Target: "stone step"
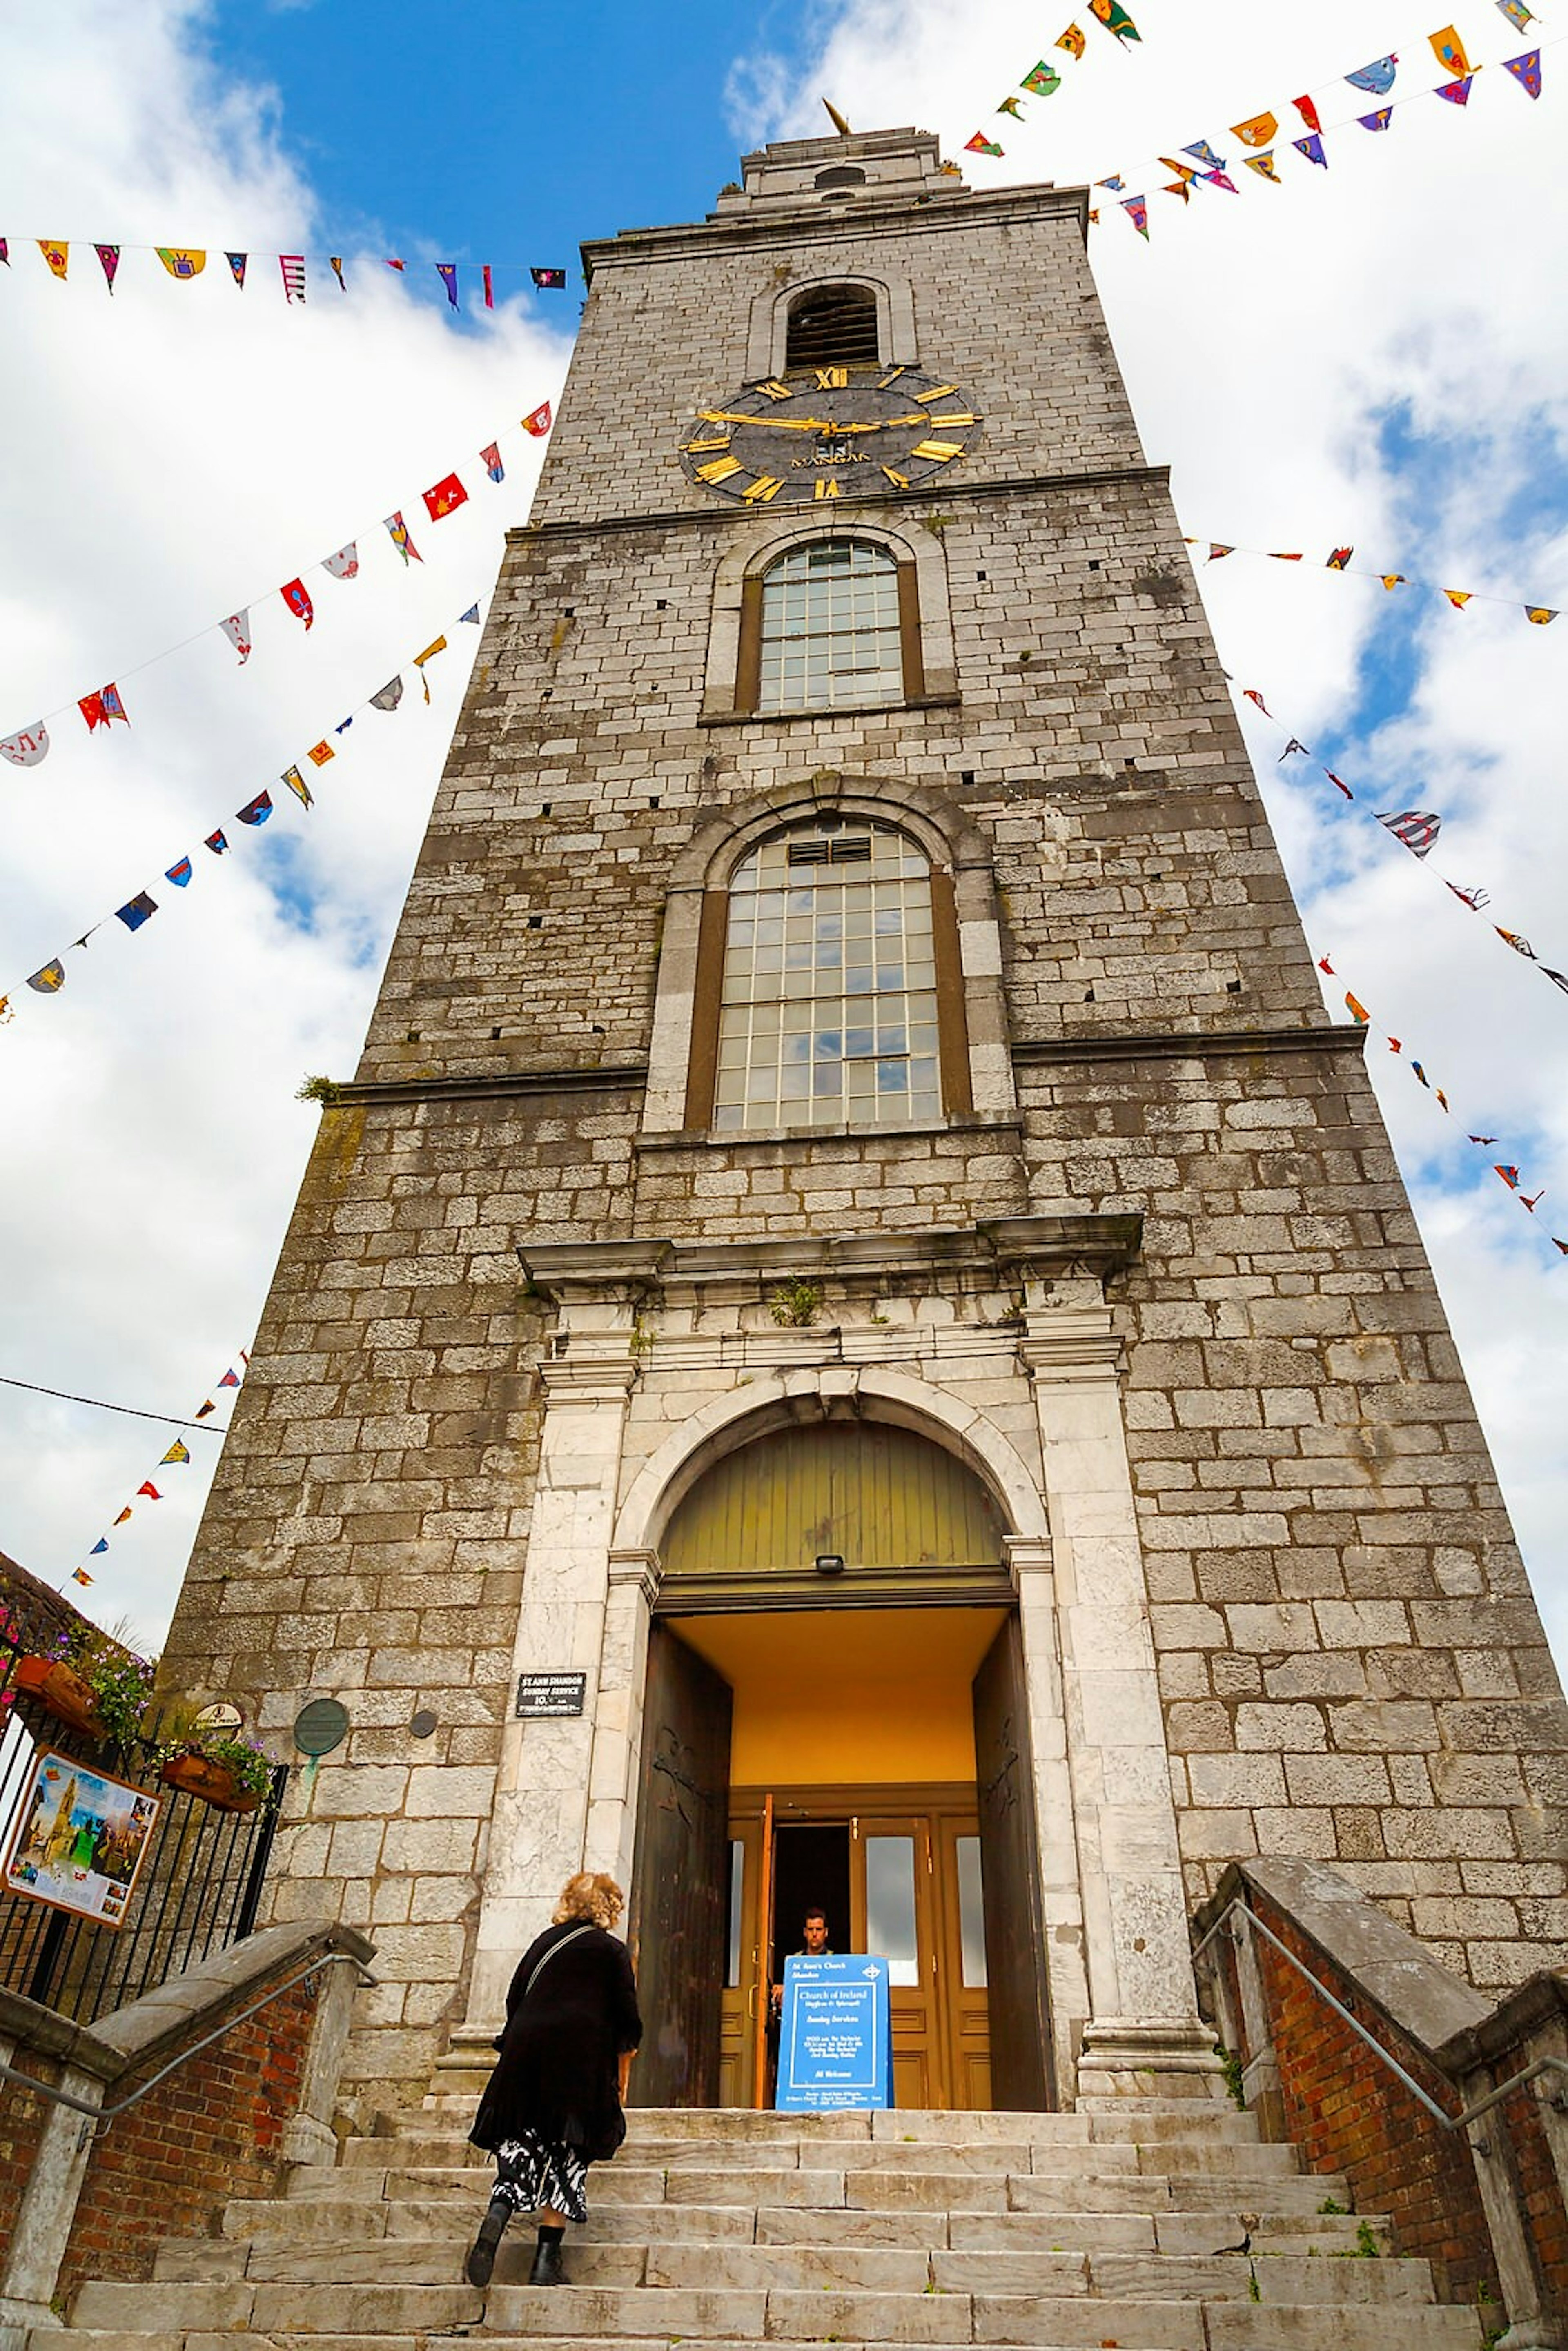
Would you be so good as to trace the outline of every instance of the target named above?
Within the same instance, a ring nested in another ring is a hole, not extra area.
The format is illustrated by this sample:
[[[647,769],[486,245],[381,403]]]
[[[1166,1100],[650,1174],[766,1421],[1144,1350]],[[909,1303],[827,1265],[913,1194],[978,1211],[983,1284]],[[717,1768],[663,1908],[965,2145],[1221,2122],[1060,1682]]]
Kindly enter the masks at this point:
[[[763,2339],[946,2347],[974,2343],[1026,2346],[1030,2351],[1079,2351],[1113,2343],[1122,2351],[1388,2351],[1392,2338],[1401,2351],[1479,2351],[1479,2323],[1468,2306],[1401,2305],[1394,2339],[1385,2302],[1292,2304],[1274,2296],[1269,2264],[1261,2264],[1260,2300],[1211,2296],[1200,2301],[1079,2294],[910,2294],[840,2291],[697,2291],[583,2286],[556,2290],[496,2283],[481,2297],[470,2287],[344,2286],[327,2295],[319,2285],[220,2284],[83,2285],[74,2298],[69,2324],[98,2336],[97,2351],[110,2351],[110,2336],[131,2351],[162,2350],[214,2351],[255,2351],[256,2335],[299,2335],[327,2348],[413,2351],[415,2337],[482,2326],[486,2344],[524,2337],[533,2351],[547,2342],[667,2345],[675,2337],[738,2346]],[[59,2351],[57,2331],[38,2330],[29,2340],[37,2351]],[[92,2337],[80,2333],[71,2351],[93,2351]]]
[[[1185,2173],[1083,2170],[1068,2174],[981,2175],[885,2169],[849,2173],[832,2170],[645,2170],[621,2159],[591,2174],[590,2195],[593,2207],[653,2203],[813,2209],[966,2210],[969,2212],[1245,2210],[1259,2209],[1313,2215],[1329,2200],[1348,2210],[1350,2195],[1343,2177],[1279,2170],[1264,2178]],[[483,2190],[488,2174],[476,2167],[370,2170],[308,2167],[292,2176],[286,2191],[290,2200],[368,2203],[474,2198]]]
[[[1121,2248],[954,2250],[796,2242],[779,2244],[603,2242],[574,2236],[565,2259],[573,2285],[708,2290],[867,2291],[879,2294],[1009,2295],[1218,2300],[1264,2298],[1272,2301],[1424,2304],[1432,2299],[1429,2265],[1419,2260],[1354,2260],[1331,2272],[1297,2253],[1200,2254]],[[243,2279],[265,2284],[443,2286],[459,2279],[469,2231],[457,2236],[414,2237],[311,2246],[227,2240],[169,2241],[159,2249],[153,2275],[160,2283],[219,2284]],[[534,2252],[533,2231],[520,2227],[503,2241],[495,2266],[497,2284],[524,2284]]]
[[[1120,2139],[1257,2140],[1257,2117],[1228,2104],[1194,2102],[1167,2107],[1061,2112],[911,2109],[809,2116],[739,2108],[633,2108],[627,2110],[628,2143],[685,2137],[720,2140],[731,2144],[765,2143],[771,2138],[837,2141],[925,2138],[955,2147],[995,2140],[1106,2142]],[[402,2136],[425,2129],[466,2133],[477,2102],[467,2095],[427,2095],[419,2108],[372,2116],[371,2136]]]
[[[926,2251],[1108,2251],[1209,2254],[1239,2243],[1248,2231],[1260,2252],[1335,2253],[1357,2252],[1360,2218],[1284,2211],[1202,2211],[1099,2212],[1066,2210],[1029,2213],[679,2205],[660,2203],[596,2206],[576,2243],[820,2245],[882,2245]],[[281,2199],[230,2204],[223,2219],[225,2239],[303,2248],[421,2238],[466,2242],[479,2203],[471,2196],[375,2203]],[[1371,2224],[1381,2252],[1386,2249],[1386,2224],[1375,2220]]]

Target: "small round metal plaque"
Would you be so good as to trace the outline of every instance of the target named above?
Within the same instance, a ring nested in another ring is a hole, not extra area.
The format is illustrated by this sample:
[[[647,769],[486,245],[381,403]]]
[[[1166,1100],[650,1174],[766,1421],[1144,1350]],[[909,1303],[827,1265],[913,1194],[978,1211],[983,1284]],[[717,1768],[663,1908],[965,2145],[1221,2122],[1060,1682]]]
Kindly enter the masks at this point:
[[[350,1729],[350,1716],[340,1700],[329,1698],[319,1698],[311,1700],[302,1708],[295,1721],[293,1734],[297,1750],[308,1756],[320,1757],[333,1751],[342,1741]]]
[[[409,1726],[411,1734],[417,1739],[426,1739],[433,1735],[437,1728],[437,1718],[434,1712],[429,1709],[422,1709],[413,1714]]]

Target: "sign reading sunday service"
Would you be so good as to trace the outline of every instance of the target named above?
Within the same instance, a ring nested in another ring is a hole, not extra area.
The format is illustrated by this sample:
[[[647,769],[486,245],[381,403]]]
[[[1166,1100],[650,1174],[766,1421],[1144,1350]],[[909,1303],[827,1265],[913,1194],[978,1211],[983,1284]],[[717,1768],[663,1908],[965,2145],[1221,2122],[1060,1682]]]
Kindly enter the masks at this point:
[[[778,2109],[797,2111],[885,2108],[892,2105],[891,2022],[888,1963],[884,1958],[862,1955],[791,1956],[786,1959],[776,2103]]]

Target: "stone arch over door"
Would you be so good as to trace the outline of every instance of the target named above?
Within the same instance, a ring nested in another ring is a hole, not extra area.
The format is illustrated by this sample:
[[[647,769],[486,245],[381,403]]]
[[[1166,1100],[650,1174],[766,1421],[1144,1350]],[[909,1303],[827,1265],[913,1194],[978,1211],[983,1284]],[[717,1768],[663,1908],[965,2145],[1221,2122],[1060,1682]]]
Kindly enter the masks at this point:
[[[854,1413],[901,1426],[953,1454],[973,1471],[992,1499],[1013,1541],[1049,1543],[1048,1514],[1037,1482],[1010,1442],[977,1409],[916,1378],[894,1371],[862,1368],[852,1373],[830,1368],[783,1373],[772,1395],[759,1398],[750,1387],[714,1399],[672,1433],[633,1479],[617,1513],[611,1569],[637,1567],[652,1596],[657,1586],[657,1544],[675,1510],[702,1476],[720,1458],[773,1430]]]

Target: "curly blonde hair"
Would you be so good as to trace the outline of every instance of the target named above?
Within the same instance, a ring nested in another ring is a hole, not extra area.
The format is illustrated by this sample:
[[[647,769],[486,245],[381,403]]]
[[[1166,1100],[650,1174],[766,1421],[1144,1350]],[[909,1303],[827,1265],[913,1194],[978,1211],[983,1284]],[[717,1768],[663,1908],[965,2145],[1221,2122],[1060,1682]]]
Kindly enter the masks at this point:
[[[604,1929],[613,1928],[624,1907],[624,1896],[619,1886],[606,1874],[583,1871],[571,1876],[563,1887],[551,1920],[554,1925],[586,1921]]]

